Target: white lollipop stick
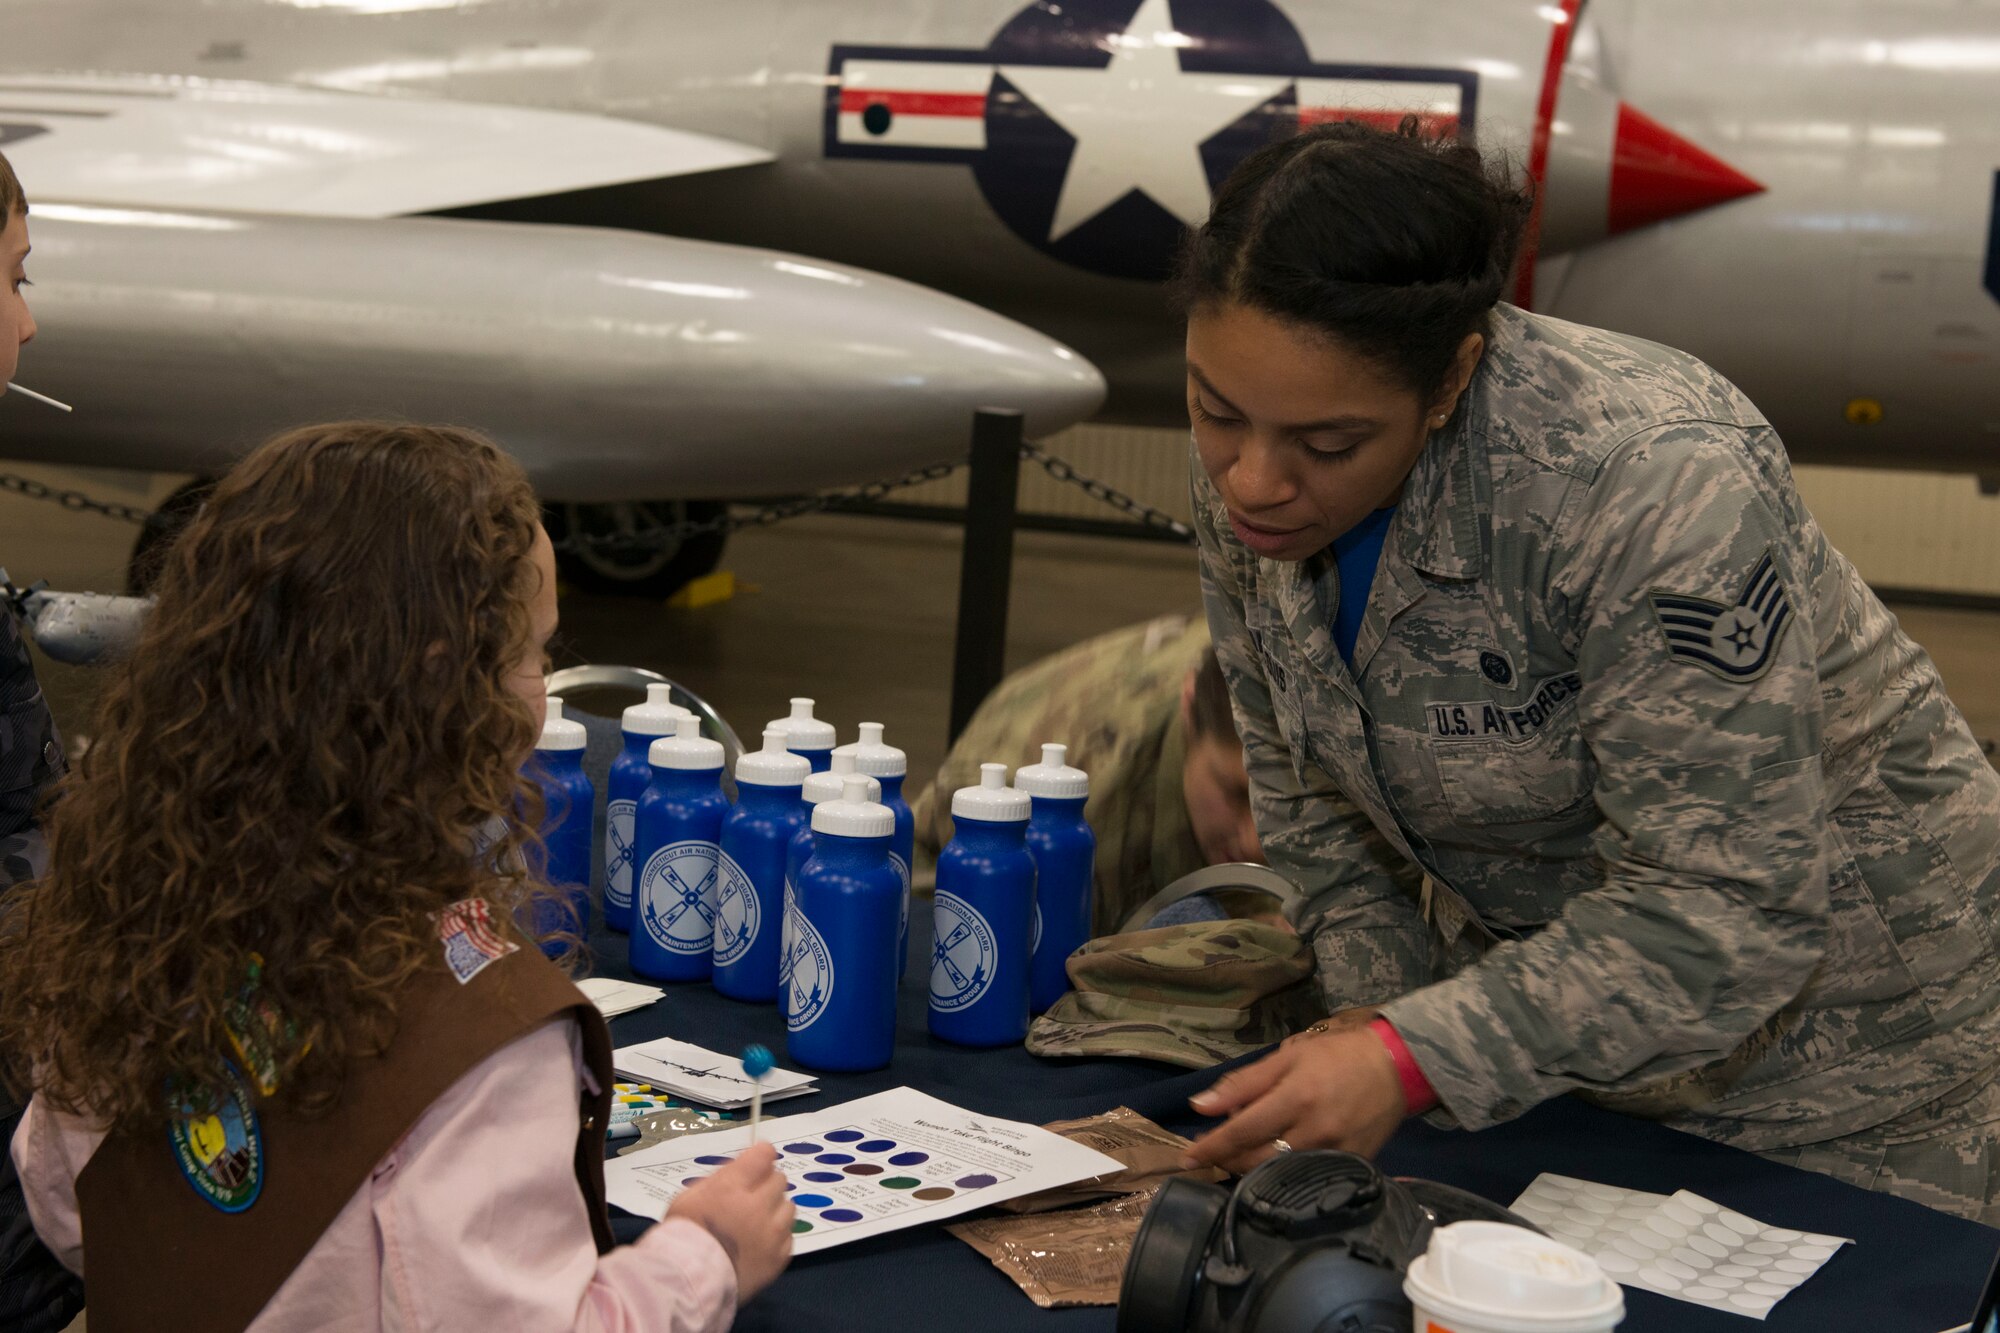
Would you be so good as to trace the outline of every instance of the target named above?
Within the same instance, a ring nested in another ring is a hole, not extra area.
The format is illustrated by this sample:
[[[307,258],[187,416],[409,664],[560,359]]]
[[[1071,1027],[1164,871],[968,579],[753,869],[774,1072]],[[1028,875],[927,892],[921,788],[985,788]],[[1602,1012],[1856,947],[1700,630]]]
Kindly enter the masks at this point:
[[[24,387],[16,383],[9,381],[6,386],[7,390],[24,396],[67,413],[74,412],[72,406]]]

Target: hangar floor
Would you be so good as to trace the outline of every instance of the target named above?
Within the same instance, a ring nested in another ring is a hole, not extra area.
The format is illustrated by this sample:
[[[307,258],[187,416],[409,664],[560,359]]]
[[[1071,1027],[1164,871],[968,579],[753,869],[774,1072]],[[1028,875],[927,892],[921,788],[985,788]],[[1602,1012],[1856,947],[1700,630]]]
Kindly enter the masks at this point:
[[[884,722],[889,739],[911,754],[911,791],[927,780],[944,754],[957,590],[958,529],[948,525],[823,515],[733,537],[724,561],[742,585],[735,599],[695,611],[571,592],[563,600],[557,663],[617,663],[659,669],[709,699],[753,746],[762,721],[781,714],[791,694],[812,694],[846,741],[862,718]],[[1014,668],[1096,633],[1169,612],[1198,609],[1192,553],[1179,547],[1026,532],[1018,537],[1008,647],[1008,665]],[[0,556],[20,584],[43,578],[59,588],[118,588],[131,527],[0,494]],[[1982,737],[2000,737],[2000,612],[1898,606],[1904,625],[1934,655],[1957,702]],[[102,674],[43,662],[44,680],[61,722],[71,732],[86,732]],[[89,487],[92,477],[66,473],[61,482]]]

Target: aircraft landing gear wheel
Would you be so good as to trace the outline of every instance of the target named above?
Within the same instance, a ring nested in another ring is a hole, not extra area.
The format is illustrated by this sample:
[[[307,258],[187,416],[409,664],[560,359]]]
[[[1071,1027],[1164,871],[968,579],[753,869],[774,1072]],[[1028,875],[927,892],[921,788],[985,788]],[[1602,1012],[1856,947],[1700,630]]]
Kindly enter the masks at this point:
[[[194,518],[215,488],[216,478],[196,477],[175,488],[147,519],[134,543],[126,573],[128,593],[135,596],[150,595],[172,542]]]
[[[659,598],[667,597],[690,581],[715,570],[727,540],[723,533],[710,533],[680,542],[647,542],[648,535],[684,522],[701,522],[721,516],[726,506],[716,502],[665,500],[590,504],[552,503],[545,508],[545,525],[559,546],[574,533],[587,537],[630,536],[644,544],[628,549],[582,542],[558,553],[558,566],[564,578],[582,591]]]

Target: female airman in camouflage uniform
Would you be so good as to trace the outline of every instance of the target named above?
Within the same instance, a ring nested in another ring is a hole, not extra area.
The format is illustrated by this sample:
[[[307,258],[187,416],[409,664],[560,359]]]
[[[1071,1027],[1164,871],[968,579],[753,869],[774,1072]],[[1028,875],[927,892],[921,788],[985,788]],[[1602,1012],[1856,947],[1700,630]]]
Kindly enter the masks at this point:
[[[1468,149],[1339,124],[1264,150],[1232,176],[1184,260],[1197,515],[1208,616],[1237,711],[1265,854],[1308,891],[1301,918],[1330,1008],[1353,1016],[1223,1080],[1196,1108],[1232,1116],[1196,1153],[1239,1168],[1285,1145],[1377,1149],[1416,1100],[1477,1129],[1567,1091],[1955,1212],[2000,1222],[1994,1138],[2000,1119],[2000,784],[1921,651],[1826,539],[1796,493],[1781,441],[1753,404],[1711,368],[1675,350],[1499,305],[1527,204]],[[1356,575],[1343,538],[1380,528],[1379,562]]]

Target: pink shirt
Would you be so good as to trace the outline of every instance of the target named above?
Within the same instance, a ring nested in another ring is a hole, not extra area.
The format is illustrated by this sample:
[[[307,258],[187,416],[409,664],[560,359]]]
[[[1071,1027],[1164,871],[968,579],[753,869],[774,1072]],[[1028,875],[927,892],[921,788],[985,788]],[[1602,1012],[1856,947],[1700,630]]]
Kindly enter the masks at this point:
[[[636,1243],[598,1256],[572,1160],[579,1119],[577,1088],[589,1084],[574,1019],[555,1020],[494,1053],[446,1092],[387,1155],[250,1327],[258,1333],[297,1329],[412,1331],[480,1329],[481,1333],[582,1330],[718,1333],[733,1321],[736,1293],[734,1268],[717,1239],[691,1221],[669,1219],[648,1230]],[[49,1111],[33,1098],[11,1146],[35,1229],[63,1265],[82,1275],[83,1251],[74,1181],[103,1136],[77,1119]]]

